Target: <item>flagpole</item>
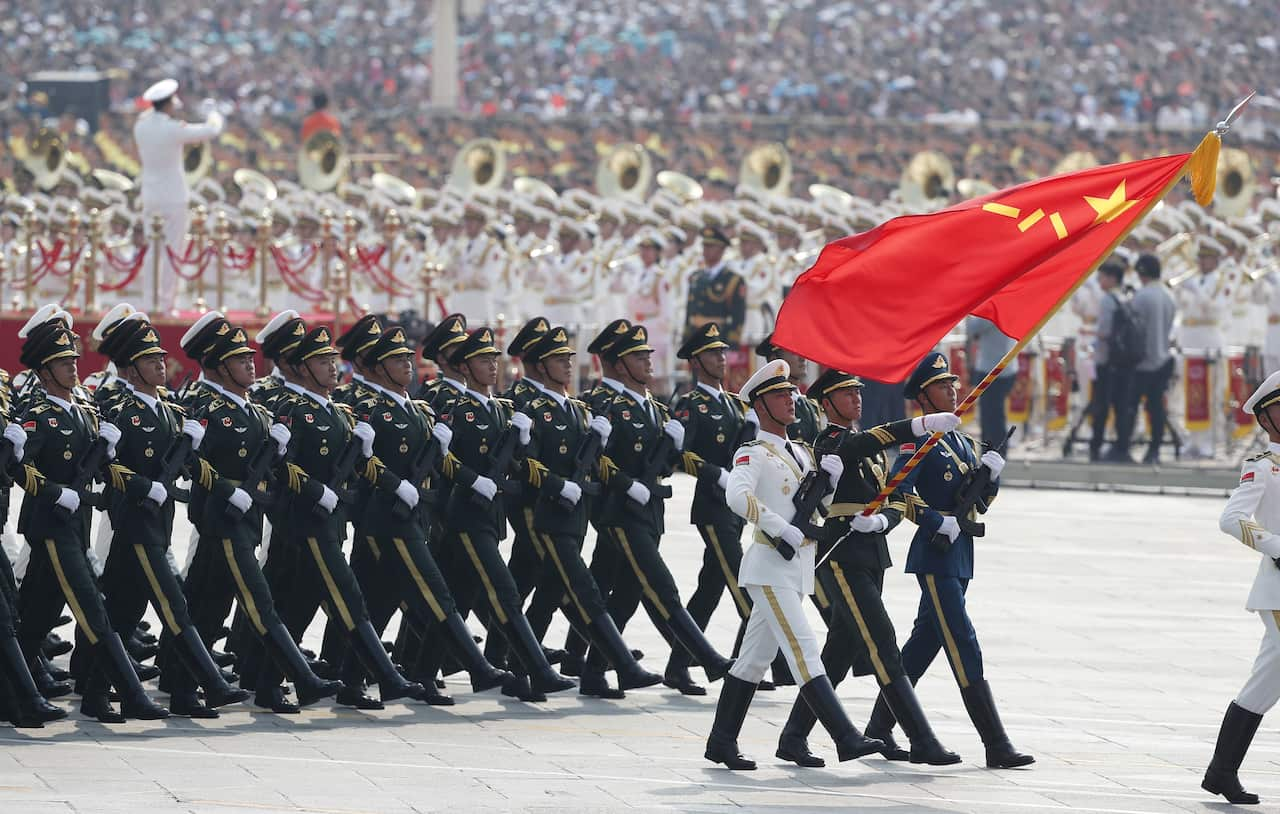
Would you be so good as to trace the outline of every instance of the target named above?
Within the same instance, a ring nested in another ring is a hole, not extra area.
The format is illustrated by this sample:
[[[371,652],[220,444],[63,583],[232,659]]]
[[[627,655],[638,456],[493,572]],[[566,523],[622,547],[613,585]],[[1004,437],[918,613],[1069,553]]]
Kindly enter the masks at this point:
[[[1048,322],[1073,296],[1100,264],[1108,258],[1130,233],[1188,172],[1195,158],[1212,138],[1213,164],[1216,168],[1217,141],[1224,131],[1222,122],[1218,128],[1208,134],[1181,169],[1158,194],[1149,200],[1139,216],[1133,219],[1130,223],[1080,276],[1069,290],[1048,310],[1034,327],[1023,336],[967,395],[958,406],[955,412],[962,416],[971,408],[978,398],[996,379]],[[861,514],[868,516],[875,513],[897,489],[942,437],[943,433],[933,433],[914,453],[904,466],[886,483],[874,500],[867,504]],[[840,538],[816,564],[819,565],[827,559],[844,538]],[[1231,113],[1230,120],[1238,113],[1242,103]],[[1201,201],[1201,205],[1207,205],[1208,201]]]

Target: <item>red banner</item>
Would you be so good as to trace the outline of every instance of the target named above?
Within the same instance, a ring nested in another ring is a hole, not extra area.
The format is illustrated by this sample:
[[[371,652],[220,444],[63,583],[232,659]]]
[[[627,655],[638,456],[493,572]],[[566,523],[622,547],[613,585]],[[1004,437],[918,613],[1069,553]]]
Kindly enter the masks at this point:
[[[1067,374],[1067,362],[1063,348],[1059,346],[1048,349],[1045,361],[1044,394],[1046,406],[1046,421],[1048,431],[1056,431],[1066,428],[1069,418],[1070,383]]]
[[[1210,429],[1212,424],[1210,382],[1210,363],[1207,358],[1187,356],[1184,362],[1185,425],[1188,431],[1196,432]]]
[[[1227,391],[1227,403],[1232,407],[1232,435],[1236,438],[1246,437],[1253,433],[1255,428],[1254,416],[1241,409],[1255,388],[1250,386],[1246,373],[1246,362],[1245,351],[1240,348],[1232,348],[1227,357],[1228,376]]]
[[[1033,398],[1032,366],[1035,360],[1031,352],[1025,350],[1019,354],[1017,361],[1017,371],[1014,384],[1006,401],[1007,419],[1009,423],[1024,424],[1031,417]]]

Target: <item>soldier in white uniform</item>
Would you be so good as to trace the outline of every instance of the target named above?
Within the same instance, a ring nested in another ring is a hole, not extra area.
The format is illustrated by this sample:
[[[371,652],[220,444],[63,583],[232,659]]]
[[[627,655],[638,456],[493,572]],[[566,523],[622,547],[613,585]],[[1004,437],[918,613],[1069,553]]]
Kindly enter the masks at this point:
[[[806,474],[815,468],[810,448],[787,439],[786,427],[796,420],[788,363],[770,359],[751,376],[741,390],[760,419],[757,438],[736,450],[725,493],[728,506],[753,526],[752,540],[742,559],[737,581],[753,602],[737,660],[725,678],[704,757],[734,770],[754,770],[756,763],[740,754],[736,741],[758,683],[780,650],[800,686],[800,694],[835,742],[841,762],[883,750],[883,741],[864,737],[845,714],[821,661],[818,641],[804,614],[804,599],[814,591],[816,545],[794,522],[794,497]],[[832,490],[844,471],[839,456],[827,455],[817,465],[830,476]],[[823,501],[830,503],[830,490]]]
[[[1250,676],[1236,698],[1228,707],[1218,736],[1213,757],[1202,783],[1203,789],[1223,796],[1231,803],[1257,804],[1260,797],[1243,790],[1237,773],[1262,718],[1280,699],[1280,371],[1270,375],[1243,406],[1244,411],[1253,415],[1268,437],[1268,450],[1245,460],[1239,484],[1232,493],[1220,517],[1220,528],[1262,555],[1254,582],[1246,603],[1247,610],[1257,613],[1264,627],[1262,642]]]
[[[460,250],[455,256],[452,267],[446,270],[451,286],[448,303],[450,309],[467,315],[478,322],[487,322],[496,319],[495,301],[499,292],[494,291],[505,260],[501,245],[489,228],[490,212],[475,201],[466,203],[463,215],[464,234],[461,240]]]
[[[184,149],[187,144],[212,139],[223,130],[223,117],[215,111],[210,111],[203,124],[190,124],[175,118],[171,115],[182,108],[176,80],[165,79],[149,87],[142,96],[150,104],[152,109],[141,114],[134,126],[134,136],[141,162],[140,195],[145,222],[149,225],[153,216],[160,215],[164,222],[164,239],[170,250],[179,255],[184,252],[188,225],[188,194],[183,165]],[[174,310],[178,279],[167,263],[161,262],[159,302],[152,302],[152,308],[159,313],[167,313]]]
[[[1221,324],[1224,303],[1223,299],[1224,275],[1217,267],[1227,250],[1213,237],[1203,236],[1199,238],[1198,257],[1201,273],[1181,284],[1175,291],[1182,317],[1177,333],[1177,341],[1185,357],[1207,359],[1209,414],[1210,428],[1206,430],[1188,430],[1185,454],[1192,458],[1212,457],[1215,450],[1213,426],[1220,421],[1221,388],[1218,370],[1224,342]],[[1196,386],[1184,376],[1184,387]]]

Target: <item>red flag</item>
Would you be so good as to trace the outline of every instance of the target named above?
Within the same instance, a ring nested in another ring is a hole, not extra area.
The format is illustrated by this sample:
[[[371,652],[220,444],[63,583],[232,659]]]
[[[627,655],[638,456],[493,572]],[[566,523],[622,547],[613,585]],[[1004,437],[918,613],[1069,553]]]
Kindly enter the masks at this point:
[[[1143,216],[1181,179],[1192,153],[1093,168],[1027,183],[928,214],[897,217],[869,231],[827,244],[812,267],[798,278],[779,312],[772,342],[823,365],[884,381],[902,381],[925,354],[970,313],[987,318],[1014,340],[1031,334],[1089,272],[1111,253]]]

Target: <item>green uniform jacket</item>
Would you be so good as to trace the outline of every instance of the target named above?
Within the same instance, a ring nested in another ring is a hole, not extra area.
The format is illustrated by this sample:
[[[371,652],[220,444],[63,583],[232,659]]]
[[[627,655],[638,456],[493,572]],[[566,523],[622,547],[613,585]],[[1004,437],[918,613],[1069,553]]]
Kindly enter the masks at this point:
[[[268,442],[271,417],[261,405],[249,401],[244,408],[230,400],[219,397],[210,402],[202,422],[206,433],[198,452],[199,470],[193,479],[191,504],[201,535],[257,544],[261,540],[263,511],[254,494],[255,504],[242,516],[233,516],[227,512],[227,501],[234,490],[241,487],[251,461],[258,449]],[[259,485],[260,494],[268,490],[269,480]]]
[[[25,494],[18,521],[18,532],[32,539],[55,538],[65,539],[69,535],[79,535],[83,545],[87,543],[92,510],[84,500],[74,516],[54,506],[61,493],[61,487],[70,483],[79,470],[81,461],[98,435],[98,414],[90,408],[80,405],[80,418],[71,416],[63,407],[48,399],[43,390],[32,400],[22,419],[27,438],[22,465],[22,477],[17,480]]]
[[[369,423],[375,430],[374,453],[371,462],[372,488],[363,508],[363,514],[355,519],[362,533],[382,540],[397,537],[422,540],[426,538],[430,522],[430,510],[422,501],[406,520],[401,520],[392,513],[400,499],[394,493],[402,479],[406,479],[421,452],[432,440],[431,430],[436,418],[425,400],[409,400],[404,407],[388,394],[371,389],[369,396],[356,405],[355,410],[359,420]],[[428,473],[418,485],[422,489],[432,489],[433,473]]]
[[[718,485],[720,473],[730,468],[732,456],[743,439],[739,436],[745,423],[746,407],[735,394],[725,393],[723,398],[716,398],[699,386],[681,395],[675,405],[675,416],[685,427],[683,462],[684,471],[698,478],[691,509],[691,522],[696,525],[738,525],[742,520],[726,505],[724,492]]]
[[[646,523],[655,534],[660,535],[664,532],[664,500],[653,494],[642,513],[636,513],[626,506],[628,488],[646,471],[664,433],[662,427],[670,417],[666,407],[648,395],[643,405],[627,392],[617,395],[609,405],[607,413],[612,429],[601,467],[601,475],[607,490],[600,522],[607,526],[629,526],[639,522]],[[680,459],[678,452],[660,463],[660,471],[668,475]],[[656,420],[651,416],[646,404],[651,408]]]
[[[569,398],[563,406],[553,397],[544,394],[530,400],[523,411],[533,420],[531,442],[526,451],[527,491],[531,493],[535,527],[543,532],[584,538],[592,499],[584,493],[581,500],[570,510],[563,508],[558,499],[565,481],[573,476],[577,453],[590,432],[588,428],[591,415],[585,402]],[[586,474],[588,482],[594,479],[596,467]]]
[[[161,400],[155,411],[126,387],[112,402],[113,408],[106,418],[121,430],[121,440],[117,443],[116,456],[108,468],[111,493],[108,511],[114,530],[128,529],[137,535],[136,541],[147,545],[167,548],[170,542],[175,507],[173,501],[167,501],[158,514],[138,510],[140,501],[149,500],[146,496],[169,450],[181,433],[183,417],[180,409]]]
[[[339,502],[332,513],[317,512],[314,508],[322,496],[324,487],[330,485],[334,477],[334,467],[343,450],[353,441],[352,432],[355,423],[350,408],[329,401],[324,406],[308,396],[296,396],[290,403],[290,409],[279,416],[291,432],[289,461],[285,465],[285,483],[287,488],[281,514],[285,521],[285,534],[295,538],[327,536],[330,540],[344,538],[349,506],[343,490],[339,491]]]
[[[449,529],[466,531],[481,530],[492,532],[499,540],[504,539],[506,531],[506,494],[502,490],[503,482],[510,473],[489,473],[489,456],[497,447],[507,429],[514,411],[510,402],[497,396],[491,399],[492,409],[469,392],[460,394],[446,420],[453,431],[449,455],[444,464],[445,475],[452,481],[454,494],[447,506],[443,522]],[[500,490],[487,510],[471,501],[471,486],[481,473],[498,483]],[[512,472],[517,466],[524,467],[523,450],[517,449],[513,459]]]

